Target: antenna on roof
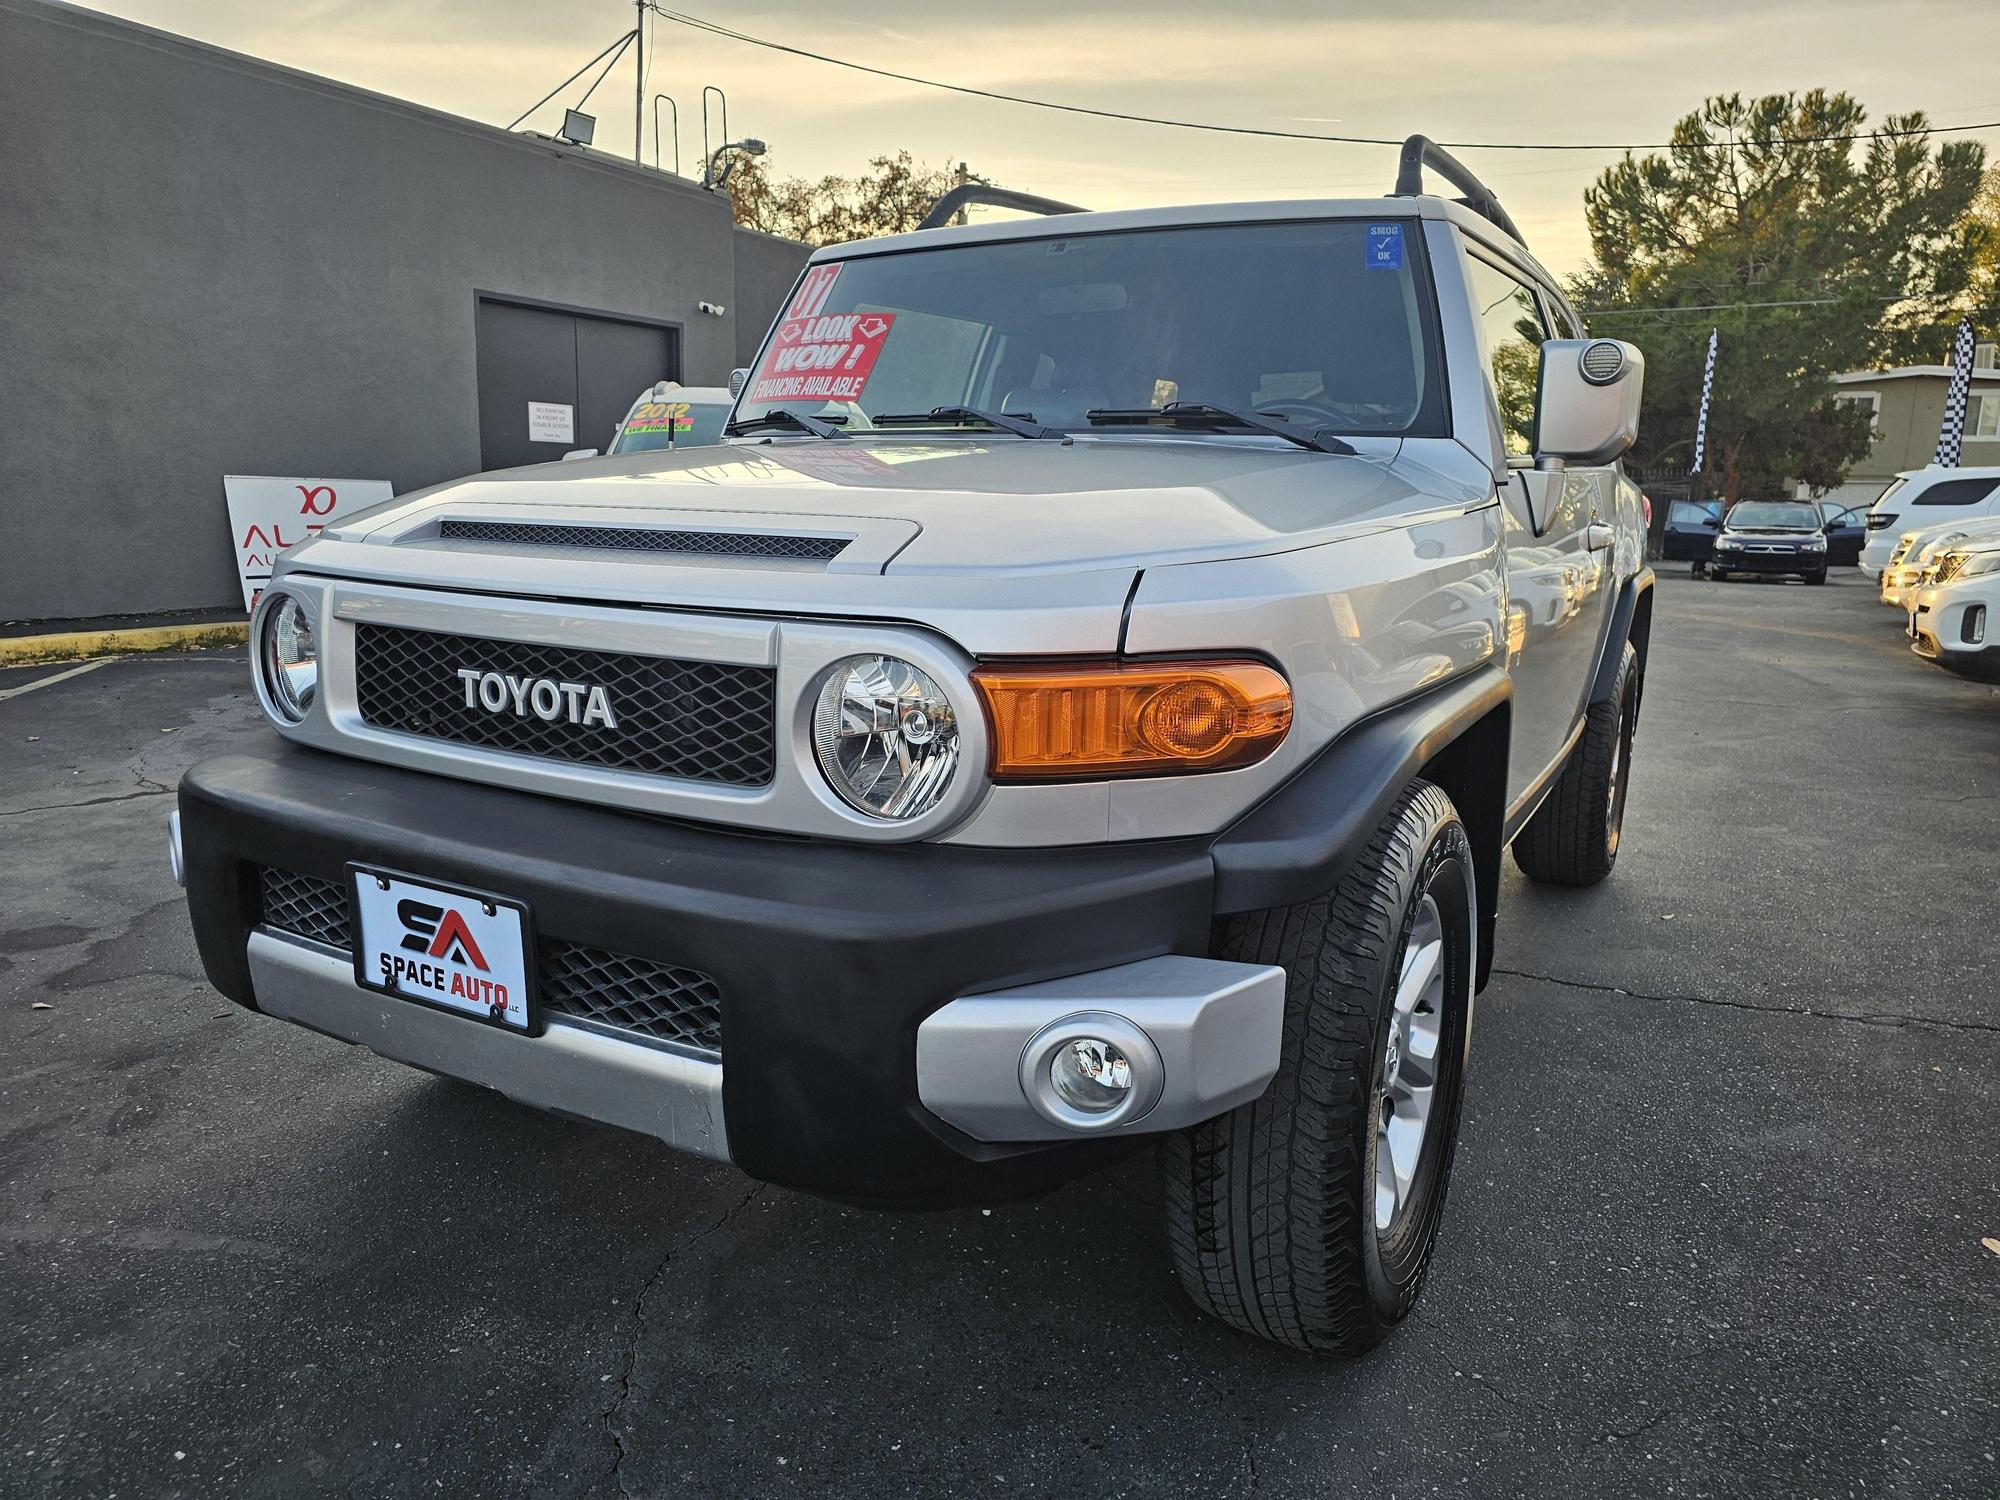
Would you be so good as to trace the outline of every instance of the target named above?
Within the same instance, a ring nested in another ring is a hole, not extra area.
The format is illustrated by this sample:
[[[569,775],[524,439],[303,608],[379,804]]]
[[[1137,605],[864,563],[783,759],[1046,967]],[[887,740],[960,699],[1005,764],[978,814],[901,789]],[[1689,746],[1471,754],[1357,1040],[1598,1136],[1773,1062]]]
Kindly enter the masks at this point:
[[[1524,238],[1493,192],[1467,167],[1424,135],[1412,135],[1402,145],[1398,175],[1392,194],[1400,197],[1419,196],[1424,193],[1423,172],[1426,166],[1466,195],[1459,202],[1495,225],[1525,248]]]

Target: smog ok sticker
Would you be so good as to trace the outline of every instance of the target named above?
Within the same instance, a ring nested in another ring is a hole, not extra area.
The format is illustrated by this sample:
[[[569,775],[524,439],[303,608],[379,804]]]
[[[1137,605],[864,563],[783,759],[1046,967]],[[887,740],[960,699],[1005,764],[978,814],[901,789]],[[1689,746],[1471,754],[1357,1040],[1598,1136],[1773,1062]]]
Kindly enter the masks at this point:
[[[1365,233],[1365,266],[1370,269],[1401,270],[1404,264],[1403,241],[1403,227],[1399,224],[1368,224]]]
[[[745,399],[753,403],[795,400],[858,401],[896,317],[892,312],[827,313],[823,311],[842,267],[835,264],[818,266],[808,272],[767,349]]]

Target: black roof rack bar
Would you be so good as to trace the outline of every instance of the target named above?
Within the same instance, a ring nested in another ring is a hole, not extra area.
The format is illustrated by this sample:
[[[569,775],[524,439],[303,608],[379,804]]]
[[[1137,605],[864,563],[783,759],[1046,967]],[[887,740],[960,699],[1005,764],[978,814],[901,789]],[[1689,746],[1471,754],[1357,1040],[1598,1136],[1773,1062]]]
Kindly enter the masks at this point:
[[[917,228],[927,230],[944,225],[963,208],[973,204],[1013,208],[1033,213],[1052,215],[1085,212],[1078,206],[982,183],[967,183],[951,189],[936,201]]]
[[[1493,192],[1467,167],[1424,135],[1411,135],[1401,148],[1400,167],[1392,196],[1418,196],[1423,194],[1423,171],[1427,166],[1466,195],[1460,202],[1494,224],[1525,248],[1524,238]]]

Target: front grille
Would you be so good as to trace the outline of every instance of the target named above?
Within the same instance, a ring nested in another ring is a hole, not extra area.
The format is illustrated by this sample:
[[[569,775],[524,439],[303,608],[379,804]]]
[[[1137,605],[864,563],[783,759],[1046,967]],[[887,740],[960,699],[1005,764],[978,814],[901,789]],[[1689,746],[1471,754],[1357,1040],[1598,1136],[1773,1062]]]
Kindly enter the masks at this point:
[[[720,994],[714,979],[699,971],[562,941],[544,940],[539,945],[538,975],[542,1005],[548,1010],[718,1054],[721,1050]]]
[[[715,980],[701,971],[544,936],[537,943],[537,985],[542,1009],[713,1054],[721,1053],[721,993]],[[347,891],[343,885],[264,865],[259,868],[263,926],[350,952],[352,945]]]
[[[342,885],[263,865],[259,870],[262,895],[262,920],[264,925],[333,947],[352,950],[348,896]]]
[[[819,561],[831,560],[849,545],[849,538],[667,529],[452,520],[441,522],[440,539],[478,541],[539,546]]]
[[[365,722],[380,729],[539,757],[738,786],[769,784],[775,765],[775,672],[769,667],[731,665],[494,640],[362,623],[355,628],[358,707]],[[616,725],[570,722],[565,715],[577,695],[559,696],[554,719],[543,718],[531,701],[517,714],[511,695],[498,712],[484,706],[459,674],[462,670],[604,689]]]

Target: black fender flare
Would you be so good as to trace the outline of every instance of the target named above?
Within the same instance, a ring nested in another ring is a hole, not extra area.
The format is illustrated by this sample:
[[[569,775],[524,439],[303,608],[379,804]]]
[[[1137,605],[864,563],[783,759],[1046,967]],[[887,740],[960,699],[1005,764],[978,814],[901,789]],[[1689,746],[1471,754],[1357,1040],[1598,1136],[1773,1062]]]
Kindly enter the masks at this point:
[[[1511,706],[1511,682],[1500,665],[1489,663],[1412,698],[1399,701],[1357,722],[1296,774],[1220,836],[1209,849],[1215,872],[1215,912],[1218,917],[1317,899],[1335,887],[1407,785],[1480,722]],[[1479,905],[1484,927],[1497,907],[1498,847],[1496,814],[1489,839],[1474,838],[1481,848]],[[1482,768],[1505,785],[1504,713],[1498,754],[1482,757]]]
[[[1625,643],[1634,639],[1634,622],[1644,622],[1638,640],[1643,678],[1643,660],[1649,635],[1650,613],[1655,574],[1651,566],[1641,566],[1621,587],[1613,605],[1587,703],[1594,705],[1608,701],[1614,689]]]

